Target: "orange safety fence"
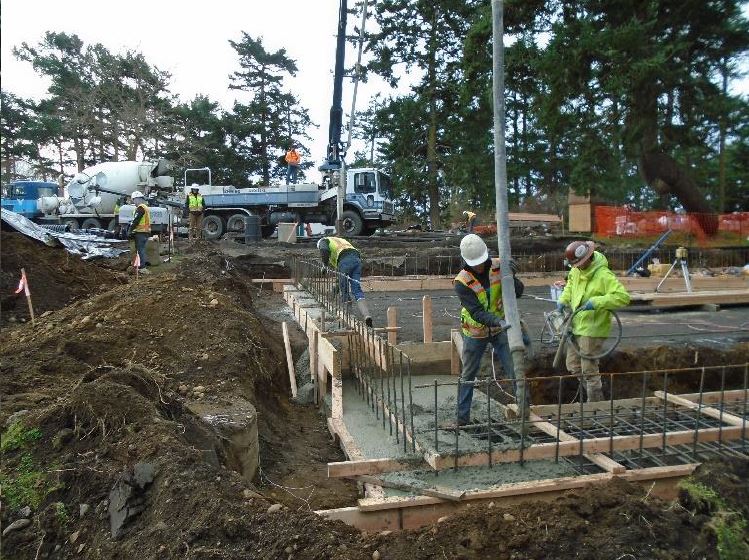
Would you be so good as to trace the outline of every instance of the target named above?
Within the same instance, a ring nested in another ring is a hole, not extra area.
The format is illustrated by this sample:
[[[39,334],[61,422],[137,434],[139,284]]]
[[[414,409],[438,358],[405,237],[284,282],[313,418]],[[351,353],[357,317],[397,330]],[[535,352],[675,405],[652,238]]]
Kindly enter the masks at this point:
[[[670,229],[674,232],[679,232],[693,236],[700,240],[715,236],[728,239],[745,240],[749,237],[749,212],[737,212],[726,214],[677,213],[665,211],[634,211],[625,206],[594,206],[594,233],[601,237],[643,237],[656,236]]]

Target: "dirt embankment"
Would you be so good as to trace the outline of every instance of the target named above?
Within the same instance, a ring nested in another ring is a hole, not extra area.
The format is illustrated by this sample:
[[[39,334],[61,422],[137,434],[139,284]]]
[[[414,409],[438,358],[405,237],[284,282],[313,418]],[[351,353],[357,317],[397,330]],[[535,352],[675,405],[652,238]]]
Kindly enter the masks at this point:
[[[87,262],[59,248],[51,248],[18,233],[3,231],[0,235],[0,305],[1,310],[0,319],[3,325],[10,323],[28,321],[30,317],[24,294],[14,294],[21,276],[21,268],[25,268],[31,291],[35,314],[38,318],[43,312],[59,309],[77,299],[89,297],[126,282],[126,278],[114,271],[101,267],[95,262]]]

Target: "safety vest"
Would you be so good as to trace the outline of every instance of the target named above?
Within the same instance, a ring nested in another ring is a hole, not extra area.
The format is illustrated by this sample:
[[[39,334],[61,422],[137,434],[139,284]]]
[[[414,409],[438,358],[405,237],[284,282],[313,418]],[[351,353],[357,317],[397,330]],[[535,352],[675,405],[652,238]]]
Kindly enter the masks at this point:
[[[120,207],[120,205],[119,204],[115,204],[113,211],[115,217],[119,217]]]
[[[299,155],[296,151],[292,150],[288,151],[285,158],[287,162],[288,163],[292,165],[298,165],[300,160],[300,156]]]
[[[188,206],[190,212],[203,212],[203,199],[201,195],[196,195],[188,194]]]
[[[138,208],[144,208],[144,214],[139,222],[133,230],[136,233],[150,233],[151,229],[150,210],[146,204],[139,204],[133,212],[133,218],[134,218]]]
[[[491,259],[489,274],[489,290],[488,294],[479,280],[470,272],[462,269],[453,282],[459,282],[473,291],[484,309],[491,312],[501,318],[505,317],[502,305],[500,259]],[[490,328],[474,320],[467,308],[461,308],[461,321],[462,333],[466,336],[473,338],[485,338],[500,331],[495,328]]]
[[[476,214],[472,212],[468,211],[467,212],[467,220],[469,220],[469,221],[476,217]]]
[[[344,239],[335,237],[329,237],[327,238],[330,251],[329,265],[334,268],[337,268],[339,257],[344,250],[352,250],[358,252],[353,245]]]

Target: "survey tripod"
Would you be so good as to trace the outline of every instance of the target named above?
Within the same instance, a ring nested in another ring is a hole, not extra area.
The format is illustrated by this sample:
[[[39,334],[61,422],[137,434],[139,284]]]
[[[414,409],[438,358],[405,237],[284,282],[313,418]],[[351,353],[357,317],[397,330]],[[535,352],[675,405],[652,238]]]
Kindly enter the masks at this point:
[[[681,267],[681,271],[685,281],[686,288],[688,293],[692,293],[692,289],[687,263],[687,251],[686,247],[677,247],[675,258],[671,266],[662,279],[656,287],[654,292],[658,292],[661,287],[677,265],[678,263]]]

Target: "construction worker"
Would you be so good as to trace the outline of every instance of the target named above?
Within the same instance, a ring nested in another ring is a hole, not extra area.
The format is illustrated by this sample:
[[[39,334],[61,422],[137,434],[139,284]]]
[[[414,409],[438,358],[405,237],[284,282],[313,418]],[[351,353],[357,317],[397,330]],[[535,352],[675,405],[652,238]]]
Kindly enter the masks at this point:
[[[317,246],[320,251],[322,260],[325,266],[328,266],[337,271],[339,275],[339,289],[341,298],[344,304],[355,300],[359,311],[364,319],[367,326],[372,328],[372,320],[361,286],[362,263],[359,251],[349,242],[343,238],[333,237],[323,237],[318,241]]]
[[[150,210],[147,205],[143,194],[139,191],[134,191],[131,195],[132,202],[136,205],[129,231],[128,238],[134,239],[139,259],[141,270],[150,264],[147,262],[146,247],[147,241],[151,233],[151,225]]]
[[[567,308],[574,312],[580,310],[572,319],[572,331],[574,338],[574,345],[571,340],[567,345],[566,366],[569,372],[584,379],[587,402],[604,400],[598,359],[584,357],[599,355],[611,329],[611,317],[610,312],[628,305],[630,296],[624,287],[610,270],[605,256],[595,250],[595,244],[591,241],[574,241],[568,245],[565,251],[565,260],[571,267],[566,284],[558,300],[557,309],[562,312]]]
[[[473,230],[477,222],[477,216],[475,213],[465,210],[467,211],[463,211],[463,215],[464,215],[466,219],[465,224],[465,228],[468,233],[473,233]]]
[[[190,193],[187,195],[185,207],[189,214],[189,240],[191,241],[202,238],[202,223],[205,206],[205,202],[203,198],[199,193],[199,185],[195,184],[191,185]]]
[[[114,229],[113,233],[116,238],[120,238],[121,232],[121,228],[119,216],[120,212],[121,206],[125,204],[125,197],[120,197],[115,204],[113,211],[114,217]]]
[[[500,264],[498,259],[490,259],[486,245],[480,237],[474,234],[468,234],[461,240],[460,249],[465,266],[454,279],[454,289],[459,298],[462,307],[460,315],[463,343],[461,383],[458,399],[458,426],[469,423],[474,381],[480,368],[481,361],[487,344],[491,344],[494,357],[500,361],[505,377],[514,381],[515,377],[513,362],[506,332],[509,326],[504,319],[502,303]],[[513,384],[513,392],[517,388]]]
[[[285,160],[287,164],[286,184],[294,183],[298,182],[297,181],[298,168],[300,163],[300,156],[294,146],[292,145],[285,155]]]

